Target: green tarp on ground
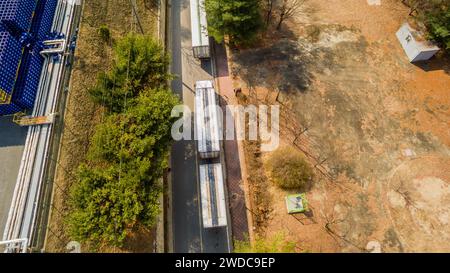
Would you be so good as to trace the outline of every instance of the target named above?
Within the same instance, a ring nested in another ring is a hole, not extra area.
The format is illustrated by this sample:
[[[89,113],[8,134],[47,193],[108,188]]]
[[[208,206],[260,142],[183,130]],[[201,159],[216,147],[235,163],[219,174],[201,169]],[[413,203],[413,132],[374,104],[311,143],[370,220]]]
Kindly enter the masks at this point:
[[[303,193],[299,194],[294,194],[286,196],[286,202],[287,210],[289,214],[297,213],[301,213],[307,211],[308,211],[308,203],[306,197],[307,196]]]

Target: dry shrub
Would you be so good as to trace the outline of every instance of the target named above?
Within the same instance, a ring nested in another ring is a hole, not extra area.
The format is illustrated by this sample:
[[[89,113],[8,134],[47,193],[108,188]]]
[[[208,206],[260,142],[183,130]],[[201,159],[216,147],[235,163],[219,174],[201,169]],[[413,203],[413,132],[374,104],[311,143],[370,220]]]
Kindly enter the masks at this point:
[[[266,167],[269,172],[272,181],[281,188],[286,189],[295,189],[302,190],[306,189],[312,179],[313,173],[312,169],[303,155],[297,150],[291,147],[285,147],[279,149],[272,153],[266,163]]]

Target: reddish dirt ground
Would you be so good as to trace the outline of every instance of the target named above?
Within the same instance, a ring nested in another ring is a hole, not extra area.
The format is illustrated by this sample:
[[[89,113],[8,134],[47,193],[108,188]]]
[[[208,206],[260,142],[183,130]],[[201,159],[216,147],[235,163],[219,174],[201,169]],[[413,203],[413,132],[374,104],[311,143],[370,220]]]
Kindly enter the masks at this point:
[[[283,31],[269,35],[259,48],[243,50],[234,53],[231,59],[236,88],[241,86],[245,93],[263,99],[270,92],[269,100],[277,96],[287,113],[282,118],[282,137],[285,145],[291,145],[302,129],[308,128],[295,142],[299,148],[308,154],[312,164],[323,163],[318,166],[327,176],[318,173],[313,187],[307,194],[312,206],[312,215],[301,221],[286,213],[284,202],[285,193],[271,185],[267,202],[270,206],[266,222],[259,233],[268,236],[282,230],[288,234],[289,239],[298,242],[299,251],[326,252],[357,252],[374,250],[367,244],[380,246],[382,252],[450,251],[445,245],[450,245],[450,231],[448,227],[448,202],[450,143],[450,66],[449,59],[442,55],[420,64],[410,64],[395,35],[402,22],[414,20],[408,16],[409,10],[398,1],[382,0],[380,6],[371,6],[364,0],[311,0],[306,2],[302,12],[283,26]]]

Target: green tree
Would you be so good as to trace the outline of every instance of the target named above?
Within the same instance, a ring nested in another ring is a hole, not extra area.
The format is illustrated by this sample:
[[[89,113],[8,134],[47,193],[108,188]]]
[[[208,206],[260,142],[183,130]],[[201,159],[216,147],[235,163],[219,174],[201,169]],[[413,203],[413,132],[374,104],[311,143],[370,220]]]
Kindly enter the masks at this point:
[[[255,38],[262,25],[260,2],[259,0],[205,0],[205,7],[207,15],[208,27],[208,32],[218,43],[222,42],[225,36],[229,37],[231,43],[236,45],[243,44],[250,44]]]
[[[272,153],[266,163],[266,167],[269,171],[271,180],[280,187],[284,189],[304,189],[312,179],[313,171],[301,153],[295,149],[290,147],[284,147],[286,148],[281,148]]]
[[[446,50],[450,50],[450,6],[448,0],[402,0],[403,3],[407,5],[411,8],[410,15],[416,14],[418,19],[423,22],[426,26],[428,30],[430,38],[442,45]]]
[[[427,15],[427,19],[426,23],[427,23],[430,34],[430,38],[441,44],[446,50],[450,50],[450,9],[448,6],[445,10],[440,10],[436,12],[429,12]]]
[[[171,139],[171,126],[175,120],[171,116],[171,112],[173,107],[179,103],[178,99],[168,90],[162,89],[149,89],[141,93],[137,98],[130,100],[130,108],[125,113],[113,114],[97,127],[88,156],[91,161],[102,160],[115,162],[126,161],[142,157],[163,158]]]
[[[168,80],[172,78],[167,72],[167,68],[170,60],[168,54],[164,52],[163,47],[156,41],[150,37],[134,34],[130,34],[117,42],[114,48],[114,62],[111,71],[100,73],[96,84],[93,88],[89,90],[94,101],[108,108],[114,112],[121,112],[129,100],[137,96],[143,90],[147,88],[157,88],[166,86]]]
[[[178,103],[178,99],[168,90],[162,88],[140,92],[139,96],[130,101],[130,107],[123,113],[110,114],[105,121],[97,127],[87,156],[90,164],[80,166],[77,176],[77,183],[71,188],[71,212],[68,218],[69,232],[77,240],[95,245],[105,243],[110,245],[121,246],[130,231],[140,223],[150,228],[159,212],[158,196],[161,192],[159,182],[164,170],[167,166],[167,158],[171,140],[171,126],[174,120],[171,116],[171,109]]]
[[[70,202],[73,209],[70,214],[68,219],[70,235],[76,240],[83,242],[88,242],[95,246],[105,243],[110,245],[121,246],[128,234],[138,222],[143,223],[147,226],[151,226],[159,212],[158,198],[161,191],[157,185],[148,186],[142,183],[142,177],[127,168],[127,163],[121,166],[113,165],[107,168],[101,167],[93,168],[82,165],[79,170],[77,186],[72,188]]]

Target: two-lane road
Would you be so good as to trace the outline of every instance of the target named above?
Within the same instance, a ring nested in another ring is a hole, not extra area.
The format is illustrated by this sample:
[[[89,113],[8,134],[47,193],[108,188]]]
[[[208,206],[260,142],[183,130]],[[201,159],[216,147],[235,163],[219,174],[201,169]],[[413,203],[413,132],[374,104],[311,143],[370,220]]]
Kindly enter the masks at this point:
[[[229,252],[228,233],[227,228],[204,229],[202,228],[198,175],[198,163],[196,149],[196,144],[194,140],[176,141],[172,147],[171,160],[171,204],[173,247],[173,251],[177,253],[220,252]],[[208,61],[201,63],[193,57],[191,43],[191,30],[189,0],[171,0],[169,4],[168,47],[172,57],[171,72],[178,77],[172,83],[173,92],[178,95],[186,105],[194,112],[194,83],[199,80],[213,80],[212,64]]]

